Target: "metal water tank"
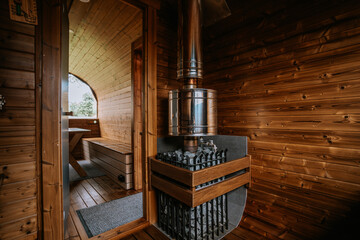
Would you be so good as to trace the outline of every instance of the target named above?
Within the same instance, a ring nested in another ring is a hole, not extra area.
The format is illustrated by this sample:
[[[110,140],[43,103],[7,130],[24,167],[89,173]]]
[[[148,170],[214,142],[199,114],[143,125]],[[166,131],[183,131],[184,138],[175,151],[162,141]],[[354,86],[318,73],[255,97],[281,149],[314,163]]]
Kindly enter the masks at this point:
[[[174,136],[198,136],[217,135],[217,95],[215,90],[199,88],[190,88],[188,89],[183,89],[173,90],[169,92],[169,135]]]

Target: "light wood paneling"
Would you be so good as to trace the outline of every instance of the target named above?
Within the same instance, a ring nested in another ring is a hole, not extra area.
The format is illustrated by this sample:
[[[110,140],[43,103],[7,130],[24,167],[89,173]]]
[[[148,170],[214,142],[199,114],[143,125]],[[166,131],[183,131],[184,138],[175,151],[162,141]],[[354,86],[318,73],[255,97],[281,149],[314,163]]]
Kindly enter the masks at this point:
[[[120,185],[125,189],[129,189],[133,187],[133,156],[131,146],[117,141],[104,138],[86,138],[81,142],[83,142],[84,154],[86,159],[91,161],[97,165],[115,182]],[[118,179],[122,175],[123,180]]]
[[[131,144],[131,123],[132,119],[131,84],[131,43],[142,36],[142,14],[141,10],[117,0],[109,0],[105,1],[95,0],[88,3],[83,3],[80,1],[74,1],[69,15],[70,25],[70,57],[69,62],[70,66],[69,71],[87,82],[96,93],[98,100],[98,116],[100,124],[101,136]]]
[[[220,134],[244,135],[249,137],[249,152],[252,156],[252,187],[249,191],[245,213],[238,229],[270,239],[320,239],[331,236],[346,239],[343,234],[351,231],[353,219],[351,215],[357,212],[360,196],[359,133],[360,97],[359,92],[360,34],[360,6],[358,1],[316,1],[305,3],[301,1],[282,1],[276,4],[267,1],[245,2],[228,0],[232,15],[218,23],[205,29],[205,70],[204,87],[218,90],[218,121]],[[334,226],[342,225],[342,233],[337,233]]]

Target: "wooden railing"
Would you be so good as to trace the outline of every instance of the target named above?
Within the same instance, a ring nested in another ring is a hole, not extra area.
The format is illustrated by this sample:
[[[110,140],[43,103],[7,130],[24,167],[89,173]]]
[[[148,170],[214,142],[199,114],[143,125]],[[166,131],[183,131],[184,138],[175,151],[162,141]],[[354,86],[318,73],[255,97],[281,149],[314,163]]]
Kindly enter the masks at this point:
[[[227,193],[235,189],[244,185],[250,186],[251,181],[250,164],[251,156],[246,156],[246,157],[234,160],[210,167],[195,171],[192,171],[166,163],[151,157],[150,167],[151,173],[151,185],[155,188],[167,194],[191,207],[195,207],[210,200]],[[195,187],[208,182],[237,172],[245,169],[245,172],[241,174],[237,174],[233,176],[229,177],[222,181],[202,188],[197,190]]]

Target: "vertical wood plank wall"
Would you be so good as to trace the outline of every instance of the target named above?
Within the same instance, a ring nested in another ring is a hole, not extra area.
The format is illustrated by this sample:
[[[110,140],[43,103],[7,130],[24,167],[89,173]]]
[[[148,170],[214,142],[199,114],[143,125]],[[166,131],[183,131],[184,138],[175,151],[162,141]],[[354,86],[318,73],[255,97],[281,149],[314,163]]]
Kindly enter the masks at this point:
[[[277,1],[279,2],[261,0],[256,2],[228,1],[232,11],[232,16],[206,29],[204,87],[218,90],[218,112],[219,134],[244,135],[249,137],[249,152],[252,156],[252,187],[249,191],[247,204],[241,226],[271,239],[318,239],[337,230],[346,234],[349,228],[355,230],[357,225],[352,225],[344,220],[359,207],[360,193],[360,54],[360,1]]]
[[[95,0],[88,3],[83,3],[79,1],[74,1],[69,14],[70,24],[70,29],[74,32],[70,34],[70,72],[81,78],[89,84],[96,93],[98,100],[98,115],[100,126],[101,136],[121,141],[126,143],[131,144],[131,126],[132,116],[131,93],[131,44],[142,35],[142,13],[139,9],[117,0],[109,0],[107,1]]]
[[[5,111],[0,111],[0,174],[4,174],[5,178],[0,188],[0,239],[35,239],[38,235],[37,231],[38,227],[37,214],[37,172],[36,151],[35,128],[36,119],[35,114],[35,27],[31,25],[9,21],[9,12],[8,1],[0,1],[0,94],[4,96],[7,102]]]

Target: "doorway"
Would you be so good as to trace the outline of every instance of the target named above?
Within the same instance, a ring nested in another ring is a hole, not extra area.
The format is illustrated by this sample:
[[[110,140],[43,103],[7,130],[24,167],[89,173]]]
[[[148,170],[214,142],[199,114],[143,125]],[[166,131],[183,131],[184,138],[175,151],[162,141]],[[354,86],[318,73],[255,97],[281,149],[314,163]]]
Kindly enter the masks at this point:
[[[143,68],[142,64],[143,28],[143,14],[142,10],[118,0],[93,0],[85,2],[73,1],[69,11],[69,73],[79,78],[91,88],[97,99],[97,116],[92,118],[80,118],[73,116],[69,117],[69,129],[74,129],[74,134],[70,131],[70,143],[74,142],[69,154],[84,171],[77,171],[76,167],[70,167],[70,176],[74,175],[74,169],[78,174],[75,179],[70,179],[70,212],[64,239],[78,237],[85,239],[93,237],[124,224],[127,224],[143,217],[142,176],[142,127],[142,94]]]
[[[40,168],[41,197],[39,201],[41,214],[41,228],[44,239],[64,239],[65,233],[64,228],[64,215],[63,188],[61,150],[61,140],[60,131],[62,124],[60,120],[61,106],[59,102],[61,81],[60,76],[61,70],[60,57],[62,26],[62,13],[67,11],[72,1],[62,1],[62,4],[55,4],[51,1],[46,1],[41,4],[41,21],[37,29],[38,45],[36,57],[37,69],[41,70],[38,75],[41,81],[41,98],[38,98],[39,104],[39,116],[42,120],[38,128],[42,130],[40,138],[41,142]],[[156,91],[156,68],[157,64],[156,29],[156,13],[160,6],[156,1],[140,1],[126,0],[142,9],[144,21],[143,31],[144,45],[143,57],[144,61],[144,84],[142,117],[144,121],[142,134],[144,144],[142,164],[143,168],[144,217],[134,222],[116,228],[101,235],[101,239],[120,238],[126,236],[132,232],[143,228],[156,221],[156,207],[154,191],[149,188],[148,175],[148,159],[156,154],[156,115],[157,100]]]

